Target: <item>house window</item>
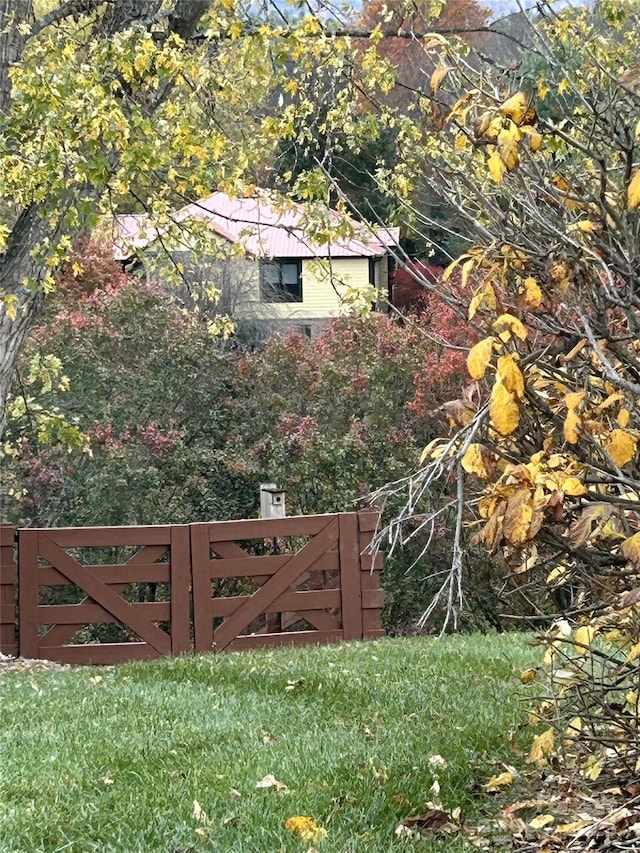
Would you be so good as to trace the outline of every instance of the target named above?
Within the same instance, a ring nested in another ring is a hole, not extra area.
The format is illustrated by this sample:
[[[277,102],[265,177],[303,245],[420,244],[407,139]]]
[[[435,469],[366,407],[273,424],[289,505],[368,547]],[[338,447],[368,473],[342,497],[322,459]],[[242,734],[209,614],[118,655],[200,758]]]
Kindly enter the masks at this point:
[[[302,287],[302,264],[301,260],[281,259],[275,259],[268,261],[262,261],[260,265],[260,283],[261,301],[266,302],[303,302]]]

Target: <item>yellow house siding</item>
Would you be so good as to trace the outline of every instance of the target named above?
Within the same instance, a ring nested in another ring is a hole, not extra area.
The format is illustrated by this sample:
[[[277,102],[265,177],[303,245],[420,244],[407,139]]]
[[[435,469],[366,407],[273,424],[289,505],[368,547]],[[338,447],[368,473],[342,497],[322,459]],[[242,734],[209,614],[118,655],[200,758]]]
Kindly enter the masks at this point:
[[[258,259],[244,257],[225,260],[217,257],[194,259],[186,252],[174,252],[174,260],[184,264],[187,281],[194,283],[209,282],[217,287],[221,294],[219,309],[239,319],[286,321],[301,322],[305,320],[319,320],[337,316],[348,309],[340,299],[349,288],[369,287],[369,258],[302,259],[302,302],[290,302],[272,303],[262,301],[260,290],[260,263]],[[386,287],[388,258],[375,258],[375,278],[382,295],[386,295]]]
[[[369,258],[342,258],[333,260],[303,259],[302,264],[302,302],[272,304],[262,302],[262,312],[266,318],[289,319],[317,319],[338,316],[343,309],[341,297],[347,287],[367,286],[369,282]]]

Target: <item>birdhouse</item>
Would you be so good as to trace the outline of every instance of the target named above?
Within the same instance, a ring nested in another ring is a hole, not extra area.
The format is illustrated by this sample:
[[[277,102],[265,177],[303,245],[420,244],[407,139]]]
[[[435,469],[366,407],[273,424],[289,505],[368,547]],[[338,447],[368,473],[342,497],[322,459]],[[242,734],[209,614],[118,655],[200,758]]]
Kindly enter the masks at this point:
[[[285,502],[285,492],[277,487],[275,483],[264,483],[260,485],[260,516],[263,518],[282,518],[286,517]]]

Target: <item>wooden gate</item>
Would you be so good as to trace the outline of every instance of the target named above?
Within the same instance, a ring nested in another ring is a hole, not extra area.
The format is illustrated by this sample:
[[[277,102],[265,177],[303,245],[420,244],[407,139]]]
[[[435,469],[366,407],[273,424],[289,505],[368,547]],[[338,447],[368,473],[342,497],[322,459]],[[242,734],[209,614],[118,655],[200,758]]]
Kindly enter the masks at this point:
[[[383,593],[380,587],[381,554],[374,559],[366,553],[378,520],[376,512],[340,514],[166,526],[27,529],[18,530],[18,654],[77,664],[104,664],[196,651],[250,648],[284,643],[303,644],[381,636]],[[14,528],[0,526],[0,653],[15,654],[15,575],[13,559]]]
[[[191,524],[191,542],[193,574],[194,630],[196,651],[252,648],[285,643],[306,644],[378,636],[383,634],[379,618],[384,596],[379,585],[379,562],[374,566],[363,552],[370,541],[378,516],[374,513],[347,513],[336,515],[324,515],[278,519]],[[227,594],[218,581],[236,578],[238,594]],[[270,553],[251,553],[251,545],[271,540]],[[371,576],[363,581],[368,571]]]
[[[189,529],[187,525],[146,527],[31,529],[19,530],[19,652],[24,657],[49,659],[69,663],[112,663],[128,660],[150,658],[187,651],[190,646],[190,574]],[[74,636],[88,626],[111,625],[119,622],[120,632],[128,635],[129,642],[74,642]],[[137,601],[126,595],[132,584],[168,584],[167,601]],[[40,602],[43,588],[65,588],[76,603],[52,604]],[[99,549],[102,555],[125,553],[127,558],[105,563],[86,562],[86,549]]]

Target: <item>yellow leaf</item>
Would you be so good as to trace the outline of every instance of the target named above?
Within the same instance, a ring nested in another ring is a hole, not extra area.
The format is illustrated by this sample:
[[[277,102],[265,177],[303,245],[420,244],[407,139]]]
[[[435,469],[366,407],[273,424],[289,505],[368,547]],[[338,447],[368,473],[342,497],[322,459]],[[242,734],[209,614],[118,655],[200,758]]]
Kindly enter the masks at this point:
[[[506,170],[505,165],[500,155],[495,148],[488,159],[487,164],[490,174],[495,183],[500,184]]]
[[[596,412],[601,412],[610,406],[614,403],[623,399],[624,395],[620,392],[615,392],[610,394],[605,400],[596,407]]]
[[[443,271],[441,278],[443,282],[447,281],[458,265],[462,263],[470,257],[468,254],[463,254],[458,258],[451,262]]]
[[[597,630],[594,626],[588,625],[577,628],[574,635],[574,647],[577,653],[581,655],[585,655],[591,645]]]
[[[494,792],[511,784],[515,778],[515,774],[510,771],[505,771],[501,773],[493,776],[482,786],[489,792]]]
[[[555,568],[548,573],[546,580],[546,585],[558,585],[559,582],[565,582],[561,579],[563,579],[567,572],[566,566],[560,565]]]
[[[622,429],[614,429],[609,436],[605,444],[607,450],[615,464],[621,467],[628,463],[635,455],[637,440],[632,434]]]
[[[566,730],[566,735],[571,738],[575,738],[581,732],[582,728],[582,722],[581,718],[576,716],[569,723]]]
[[[636,565],[640,565],[640,531],[628,538],[622,543],[621,548],[623,556],[630,562]]]
[[[578,428],[581,424],[581,419],[576,410],[574,409],[569,409],[563,427],[563,434],[565,441],[571,444],[577,443],[579,439],[579,435]]]
[[[449,66],[441,65],[436,68],[431,77],[430,82],[431,89],[434,94],[437,92],[442,82],[450,70],[451,70]]]
[[[424,463],[426,459],[430,457],[437,458],[442,455],[442,444],[446,443],[446,440],[441,438],[435,438],[424,448],[420,456],[419,462],[420,466]],[[440,453],[436,452],[440,449]]]
[[[484,448],[479,444],[475,443],[468,446],[461,463],[464,470],[468,473],[473,473],[483,479],[489,479],[490,473],[485,463],[483,452]]]
[[[555,819],[553,815],[549,814],[544,814],[536,817],[532,819],[529,823],[529,827],[536,829],[540,829],[554,822]]]
[[[503,342],[507,342],[514,336],[524,341],[527,337],[527,330],[519,319],[508,313],[506,313],[499,316],[494,322],[492,327]]]
[[[516,125],[512,123],[510,127],[501,129],[497,137],[496,143],[498,152],[507,170],[511,171],[517,167],[519,163],[519,149],[518,144],[521,137],[521,133]]]
[[[483,304],[490,310],[496,309],[497,301],[494,289],[491,284],[487,284],[482,289],[475,293],[470,303],[468,313],[469,319],[472,319],[479,307]]]
[[[482,340],[471,349],[467,357],[467,368],[472,378],[478,380],[483,378],[490,362],[495,338],[491,337]]]
[[[471,319],[474,317],[479,307],[483,301],[483,293],[481,292],[475,294],[472,298],[469,305],[468,314],[468,318]]]
[[[537,81],[537,88],[540,99],[544,100],[546,96],[550,90],[547,81],[541,76]]]
[[[543,518],[543,513],[534,509],[532,494],[527,487],[509,496],[503,520],[502,534],[505,540],[510,544],[516,547],[520,547],[533,538],[538,532],[541,526]]]
[[[640,643],[635,643],[637,644],[633,645],[626,655],[626,661],[630,662],[640,657]]]
[[[546,756],[552,752],[554,745],[554,733],[552,728],[546,729],[546,731],[535,737],[527,760],[530,763],[544,763],[546,760]]]
[[[533,668],[528,668],[523,670],[520,676],[520,679],[523,684],[527,684],[534,680],[536,676],[536,670]]]
[[[577,222],[573,222],[566,230],[570,233],[577,231],[583,234],[589,234],[593,231],[598,231],[598,222],[593,222],[589,219],[581,219]]]
[[[592,781],[596,781],[603,769],[603,764],[601,760],[595,760],[592,755],[583,766],[583,775]]]
[[[585,397],[586,391],[581,391],[577,392],[571,392],[565,395],[565,404],[568,410],[576,409]]]
[[[471,258],[462,265],[461,270],[461,282],[463,287],[465,287],[467,283],[469,275],[474,266],[476,262],[475,258]]]
[[[532,127],[527,125],[528,126],[522,126],[521,130],[529,136],[530,147],[533,152],[537,152],[540,148],[542,144],[543,138],[541,133],[540,133]]]
[[[628,426],[630,419],[630,411],[626,408],[621,408],[617,418],[617,422],[622,429]]]
[[[595,821],[595,819],[591,821],[583,819],[579,819],[572,822],[559,825],[555,828],[555,832],[562,834],[574,834],[588,826],[591,826]]]
[[[586,494],[587,489],[583,483],[576,477],[568,477],[562,484],[562,490],[565,495],[574,496],[580,496]]]
[[[520,399],[524,398],[524,392],[525,388],[523,375],[517,363],[519,357],[514,353],[500,356],[497,363],[497,378],[502,382],[506,389]]]
[[[490,418],[497,431],[504,436],[508,435],[516,429],[519,423],[520,415],[518,406],[512,395],[500,381],[496,381],[492,389],[490,409]]]
[[[312,817],[301,815],[297,815],[289,818],[285,821],[285,828],[289,831],[299,836],[302,841],[316,843],[326,835],[326,830],[319,825],[317,820]]]
[[[526,308],[534,309],[540,306],[543,297],[542,292],[535,278],[531,277],[524,278],[522,285],[523,298]]]
[[[627,188],[627,207],[630,211],[636,208],[640,205],[640,169],[635,171],[635,172]]]
[[[535,111],[530,106],[530,100],[527,94],[522,91],[518,91],[504,102],[499,109],[501,113],[512,120],[516,125],[520,125],[524,123],[531,124],[535,121],[536,117]]]

